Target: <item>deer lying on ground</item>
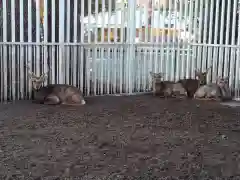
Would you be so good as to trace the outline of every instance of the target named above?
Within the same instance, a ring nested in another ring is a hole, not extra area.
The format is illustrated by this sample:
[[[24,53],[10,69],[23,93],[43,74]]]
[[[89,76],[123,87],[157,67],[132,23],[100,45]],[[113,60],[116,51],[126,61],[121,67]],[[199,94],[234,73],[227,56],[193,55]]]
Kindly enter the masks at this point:
[[[180,83],[181,83],[186,90],[187,91],[187,95],[189,98],[193,98],[194,94],[200,86],[205,85],[206,85],[207,81],[207,75],[209,71],[212,68],[210,67],[204,72],[199,71],[201,70],[195,70],[195,78],[197,79],[181,79],[177,82]]]
[[[175,96],[179,97],[183,97],[187,95],[187,93],[185,89],[182,85],[181,83],[178,83],[170,81],[162,81],[163,75],[163,73],[156,73],[150,72],[151,78],[152,76],[153,90],[153,94],[154,96],[159,95],[166,97],[171,97]]]
[[[38,103],[52,105],[62,104],[67,105],[84,105],[85,101],[80,90],[76,87],[70,85],[62,84],[49,84],[45,86],[43,86],[43,84],[47,79],[48,78],[47,74],[48,72],[43,74],[39,76],[35,75],[34,73],[29,71],[29,76],[30,79],[32,83],[33,92],[34,96],[35,103]],[[29,66],[28,69],[29,70]]]
[[[219,77],[217,81],[217,83],[210,83],[206,85],[202,86],[198,89],[194,95],[195,100],[196,99],[205,100],[214,100],[219,101],[230,100],[232,99],[230,90],[229,89],[227,85],[227,78],[223,78]]]

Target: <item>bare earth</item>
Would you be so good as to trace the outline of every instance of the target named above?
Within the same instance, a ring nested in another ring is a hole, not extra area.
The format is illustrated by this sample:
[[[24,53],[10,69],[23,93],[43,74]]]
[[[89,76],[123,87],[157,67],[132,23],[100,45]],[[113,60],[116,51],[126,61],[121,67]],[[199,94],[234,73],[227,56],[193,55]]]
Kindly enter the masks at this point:
[[[240,109],[222,106],[215,102],[176,99],[166,100],[151,96],[139,96],[117,97],[110,96],[86,98],[87,105],[82,107],[52,106],[33,104],[29,101],[20,101],[13,103],[0,105],[0,179],[12,178],[31,179],[59,179],[63,177],[70,177],[77,179],[111,179],[115,180],[122,179],[150,179],[214,179],[224,177],[240,178],[240,120],[239,115]]]

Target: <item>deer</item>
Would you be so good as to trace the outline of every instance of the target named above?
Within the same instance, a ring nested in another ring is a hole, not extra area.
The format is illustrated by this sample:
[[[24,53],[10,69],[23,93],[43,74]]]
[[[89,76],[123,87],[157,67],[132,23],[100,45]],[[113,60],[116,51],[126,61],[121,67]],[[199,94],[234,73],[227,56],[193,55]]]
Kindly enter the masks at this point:
[[[233,97],[232,96],[230,89],[228,85],[229,81],[228,82],[229,77],[218,77],[218,85],[221,91],[222,99],[222,101],[225,101],[232,100]]]
[[[187,93],[185,89],[182,84],[177,82],[178,83],[171,81],[162,81],[162,79],[164,75],[163,73],[156,73],[150,72],[151,78],[152,76],[153,90],[153,95],[156,96],[159,94],[164,96],[165,97],[171,97],[175,96],[180,97],[184,97],[188,94]]]
[[[221,101],[230,100],[232,99],[230,90],[227,85],[228,81],[228,78],[218,77],[217,82],[215,83],[210,83],[202,86],[198,89],[194,95],[195,100],[196,99],[203,100],[212,100]]]
[[[207,75],[209,71],[212,67],[212,66],[208,68],[205,72],[201,72],[200,69],[195,69],[195,79],[190,79],[192,78],[186,79],[182,79],[178,80],[178,83],[181,83],[186,90],[187,91],[187,95],[189,98],[193,98],[194,96],[194,94],[200,86],[208,84],[207,83]]]
[[[48,71],[38,76],[35,73],[31,72],[29,66],[27,66],[28,70],[28,76],[32,83],[32,87],[34,99],[34,102],[37,103],[51,105],[56,105],[60,104],[67,105],[82,105],[86,104],[81,91],[76,87],[70,85],[64,84],[49,84],[43,87],[43,83],[47,80],[50,67],[48,65]]]

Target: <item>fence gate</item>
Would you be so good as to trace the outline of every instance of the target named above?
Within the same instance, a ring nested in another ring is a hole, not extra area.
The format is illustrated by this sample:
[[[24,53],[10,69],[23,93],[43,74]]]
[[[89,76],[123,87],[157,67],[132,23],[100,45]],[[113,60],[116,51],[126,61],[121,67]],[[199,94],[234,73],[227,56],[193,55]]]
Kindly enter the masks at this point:
[[[174,81],[184,77],[195,78],[194,69],[205,70],[212,65],[212,69],[208,76],[208,82],[214,82],[218,76],[228,76],[231,89],[236,99],[239,99],[239,52],[240,48],[239,27],[239,0],[179,0],[175,1],[167,0],[130,0],[126,1],[122,0],[25,0],[1,0],[0,7],[0,56],[1,78],[1,101],[24,99],[30,99],[32,95],[31,83],[29,80],[28,71],[34,72],[38,76],[43,73],[48,73],[48,81],[44,83],[64,83],[77,86],[87,95],[97,95],[147,92],[151,90],[151,84],[150,71],[166,73],[164,79]]]

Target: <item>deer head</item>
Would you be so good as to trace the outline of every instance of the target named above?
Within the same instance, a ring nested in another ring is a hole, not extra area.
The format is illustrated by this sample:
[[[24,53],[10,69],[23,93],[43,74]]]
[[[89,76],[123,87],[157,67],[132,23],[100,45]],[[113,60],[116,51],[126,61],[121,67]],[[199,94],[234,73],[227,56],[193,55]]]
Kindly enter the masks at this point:
[[[48,74],[49,70],[45,73],[41,74],[43,75],[38,76],[34,73],[30,71],[29,65],[28,67],[27,65],[28,71],[28,76],[32,83],[32,87],[34,90],[38,90],[42,87],[43,83],[47,80],[48,76]],[[47,68],[49,69],[49,67]]]
[[[217,84],[221,87],[223,87],[227,85],[228,83],[228,77],[220,77],[220,75],[217,79]]]
[[[207,82],[207,75],[209,71],[212,67],[213,66],[209,67],[205,72],[200,71],[200,69],[195,69],[195,75],[196,79],[198,79],[200,83],[200,85],[205,85]]]
[[[151,78],[152,76],[152,80],[155,84],[157,82],[161,82],[163,77],[164,77],[164,73],[156,73],[150,72]]]

